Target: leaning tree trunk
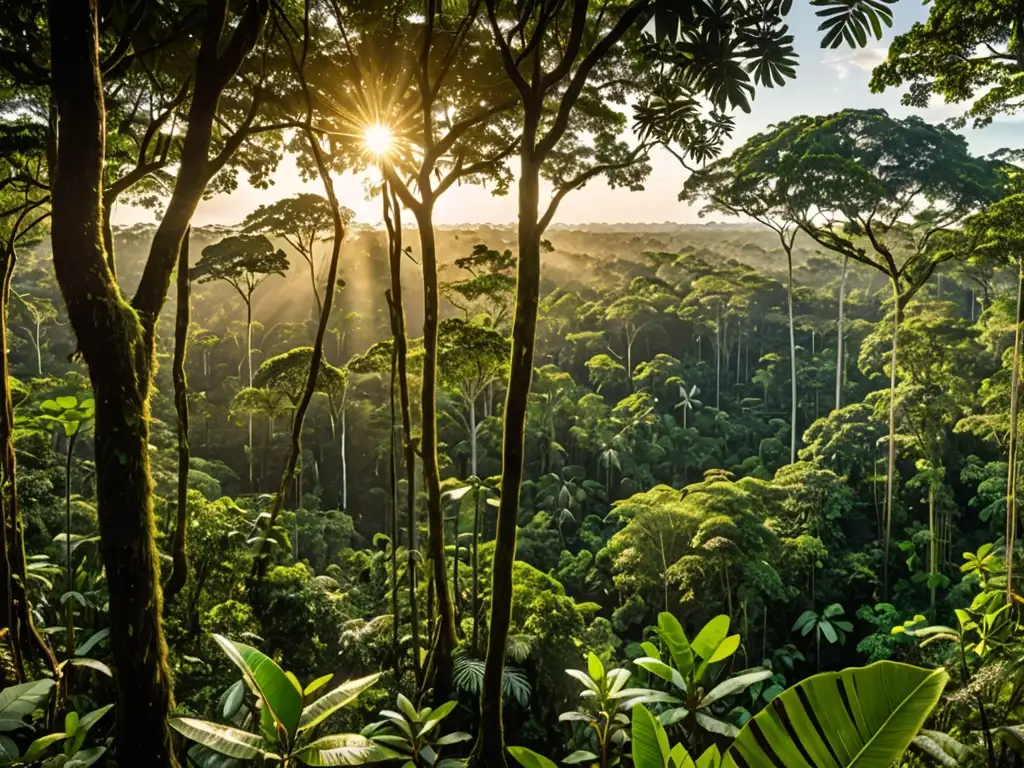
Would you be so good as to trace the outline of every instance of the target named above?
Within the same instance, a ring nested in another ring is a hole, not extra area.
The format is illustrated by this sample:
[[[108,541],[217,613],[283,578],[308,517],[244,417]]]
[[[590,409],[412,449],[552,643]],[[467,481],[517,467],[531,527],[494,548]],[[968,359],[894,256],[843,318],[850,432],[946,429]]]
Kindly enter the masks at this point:
[[[797,405],[797,375],[794,314],[793,299],[793,265],[791,248],[786,248],[788,269],[787,296],[789,332],[791,379],[791,416],[790,463],[796,463]]]
[[[16,456],[13,439],[14,421],[13,401],[8,359],[7,322],[11,284],[17,255],[12,247],[4,254],[2,284],[0,288],[0,508],[2,515],[0,522],[0,603],[5,609],[0,616],[4,622],[0,626],[8,630],[14,665],[18,680],[24,682],[26,677],[25,662],[44,660],[51,671],[56,671],[56,660],[51,650],[35,628],[27,589],[28,581],[24,537],[24,521],[20,511],[17,488]]]
[[[296,474],[296,469],[301,453],[301,438],[305,415],[316,391],[318,378],[323,362],[323,348],[334,300],[342,242],[345,229],[328,164],[316,134],[307,128],[306,133],[315,165],[323,183],[331,207],[333,226],[333,238],[325,294],[311,355],[310,367],[303,391],[293,416],[288,455],[284,471],[268,517],[264,525],[258,552],[254,564],[252,576],[252,587],[258,586],[263,581],[269,562],[269,537],[282,509],[288,489]]]
[[[59,117],[51,151],[52,247],[56,276],[76,338],[89,369],[96,404],[95,451],[100,548],[108,583],[111,646],[115,672],[117,717],[114,749],[119,765],[170,768],[177,766],[167,716],[174,700],[161,624],[162,597],[159,580],[159,562],[154,540],[149,452],[149,396],[152,352],[138,316],[119,291],[104,255],[102,229],[102,201],[105,146],[105,113],[99,64],[97,0],[48,0],[52,66],[52,89]]]
[[[502,455],[501,493],[498,511],[493,566],[490,628],[481,698],[481,718],[478,740],[473,752],[477,765],[499,768],[505,765],[502,707],[502,686],[507,641],[511,620],[513,576],[521,484],[523,479],[527,407],[532,378],[540,286],[540,241],[542,234],[538,219],[540,163],[524,148],[533,146],[533,142],[525,137],[519,186],[519,223],[518,227],[519,257],[517,291],[511,345],[511,358],[505,410]]]
[[[1010,397],[1010,430],[1008,454],[1008,476],[1006,500],[1005,551],[1005,560],[1007,571],[1007,588],[1006,599],[1008,603],[1013,601],[1014,550],[1017,531],[1017,498],[1019,461],[1018,450],[1019,437],[1018,432],[1019,406],[1020,369],[1022,326],[1024,322],[1024,258],[1018,264],[1018,286]]]
[[[418,685],[422,684],[418,592],[418,576],[417,559],[419,555],[418,528],[416,509],[415,450],[412,440],[412,422],[408,364],[408,344],[401,279],[403,250],[402,239],[401,208],[394,193],[389,194],[389,185],[385,185],[382,195],[384,199],[384,217],[389,237],[389,266],[390,288],[386,293],[390,311],[390,318],[397,369],[403,437],[403,450],[406,469],[406,510],[407,514],[408,558],[407,562],[410,614],[411,639],[414,675]]]
[[[424,315],[423,338],[424,352],[421,397],[421,452],[427,497],[428,537],[427,552],[432,571],[438,619],[440,624],[435,643],[430,651],[429,674],[425,676],[424,685],[432,685],[439,700],[445,700],[450,689],[452,672],[452,657],[457,641],[453,604],[448,582],[444,540],[444,522],[441,500],[437,424],[437,386],[439,299],[435,235],[429,205],[416,209],[422,256],[424,297]]]
[[[172,545],[172,574],[165,588],[165,598],[170,599],[177,595],[185,585],[188,573],[187,532],[189,522],[188,505],[188,480],[190,463],[188,388],[185,368],[190,320],[189,245],[189,232],[182,241],[177,272],[177,301],[175,321],[175,341],[172,369],[175,408],[177,417],[177,441],[178,461],[176,525]]]
[[[849,257],[844,255],[840,285],[838,314],[837,337],[837,352],[835,398],[835,409],[839,410],[841,406],[841,400],[843,376],[844,332],[844,308],[847,274]]]

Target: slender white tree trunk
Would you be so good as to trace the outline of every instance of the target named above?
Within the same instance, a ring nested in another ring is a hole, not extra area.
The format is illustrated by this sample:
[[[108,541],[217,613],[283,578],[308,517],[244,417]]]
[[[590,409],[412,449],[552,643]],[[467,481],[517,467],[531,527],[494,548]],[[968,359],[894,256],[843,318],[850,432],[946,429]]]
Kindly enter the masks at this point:
[[[341,473],[342,489],[341,502],[343,511],[347,510],[348,487],[347,476],[346,426],[346,409],[343,402],[340,416],[341,438]]]
[[[790,463],[796,463],[796,433],[797,411],[797,376],[795,350],[795,332],[793,298],[793,267],[791,250],[787,249],[788,275],[788,283],[787,287],[790,352],[791,364],[791,440]]]
[[[896,450],[895,443],[896,406],[895,396],[898,347],[898,336],[900,324],[899,290],[897,284],[893,280],[894,306],[892,352],[890,366],[889,428],[888,443],[888,457],[884,519],[883,548],[883,598],[887,600],[889,593],[889,555],[891,540]]]
[[[722,344],[721,323],[721,311],[719,307],[716,325],[716,342],[715,346],[716,368],[716,409],[720,409],[721,372],[721,348]]]
[[[41,321],[37,320],[36,324],[35,340],[35,344],[37,360],[37,370],[39,377],[43,376],[43,367],[41,351]]]
[[[837,332],[837,358],[836,371],[835,410],[841,409],[841,400],[844,358],[844,307],[846,283],[849,257],[844,255],[839,296],[839,308]]]
[[[248,381],[248,385],[251,389],[253,385],[252,350],[252,316],[251,299],[247,304],[246,359],[247,357]],[[251,412],[248,417],[249,472],[249,477],[250,489],[254,488],[253,425],[253,417]]]

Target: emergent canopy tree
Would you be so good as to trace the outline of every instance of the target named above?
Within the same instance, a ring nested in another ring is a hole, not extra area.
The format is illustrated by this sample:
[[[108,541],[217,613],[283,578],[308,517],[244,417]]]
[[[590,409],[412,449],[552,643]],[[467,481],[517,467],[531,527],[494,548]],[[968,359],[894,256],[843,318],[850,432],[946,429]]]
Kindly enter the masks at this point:
[[[756,152],[758,146],[749,142],[734,154],[717,160],[691,175],[680,194],[680,200],[707,199],[709,203],[700,213],[719,212],[734,216],[747,216],[776,233],[787,260],[787,299],[790,351],[790,395],[791,399],[790,420],[790,463],[796,462],[798,386],[793,300],[793,250],[799,229],[795,221],[787,217],[785,209],[773,204],[771,188],[760,183],[759,177],[748,168],[751,151]]]
[[[296,250],[307,264],[318,318],[322,309],[321,289],[322,267],[317,256],[317,245],[331,239],[334,230],[331,206],[325,197],[312,193],[299,193],[270,204],[260,206],[246,217],[243,223],[243,233],[258,233],[280,237],[289,245]],[[341,213],[346,225],[354,218],[354,212],[346,208]]]
[[[254,375],[252,352],[252,304],[254,291],[268,276],[275,274],[283,276],[290,265],[287,256],[283,251],[276,249],[265,235],[234,235],[226,238],[203,249],[200,260],[191,270],[191,279],[203,283],[219,280],[226,282],[239,294],[246,307],[246,343],[247,387],[253,387]],[[250,485],[253,481],[253,436],[252,419],[250,415],[248,425]]]
[[[1005,560],[1007,571],[1007,603],[1013,600],[1014,555],[1017,532],[1017,498],[1019,487],[1019,422],[1022,326],[1024,322],[1024,194],[1018,193],[1007,196],[964,221],[963,231],[972,248],[968,263],[974,265],[992,265],[1017,269],[1017,289],[1013,345],[1011,353],[1010,393],[1008,407],[995,422],[986,419],[986,425],[995,425],[998,435],[1008,431],[1005,548]]]
[[[503,463],[492,586],[492,615],[482,696],[480,735],[470,759],[474,765],[505,766],[501,688],[509,627],[520,490],[523,474],[525,425],[532,374],[539,295],[541,238],[563,198],[592,179],[604,175],[612,183],[638,187],[647,171],[646,154],[650,142],[682,144],[684,152],[706,160],[732,125],[722,111],[730,107],[748,108],[755,81],[766,86],[780,85],[793,74],[794,54],[784,21],[792,0],[675,4],[639,0],[593,12],[588,0],[540,2],[521,4],[486,0],[487,17],[507,75],[515,87],[522,112],[518,216],[519,266],[502,454]],[[879,17],[889,18],[876,3],[818,1],[832,17],[824,23],[830,32],[865,39],[873,25],[880,35]],[[633,148],[620,140],[625,100],[640,91],[638,115],[641,142]],[[656,34],[644,46],[664,65],[655,67],[636,58],[635,35],[653,20]],[[540,209],[540,175],[549,177],[556,191],[545,209]],[[709,114],[702,113],[698,100],[707,97],[715,109]]]
[[[942,234],[988,202],[1000,198],[1004,180],[1001,162],[972,156],[964,138],[945,128],[928,124],[916,117],[896,120],[882,110],[850,110],[818,117],[801,116],[774,126],[772,131],[752,137],[736,154],[745,160],[737,170],[742,189],[755,190],[765,216],[769,211],[776,220],[793,224],[831,252],[873,268],[890,280],[894,301],[892,360],[897,356],[898,331],[905,306],[932,276],[937,266],[960,255],[955,239]],[[885,556],[883,581],[886,591],[895,462],[895,401],[890,395],[890,432],[883,546]],[[895,390],[895,365],[890,365],[891,390]]]

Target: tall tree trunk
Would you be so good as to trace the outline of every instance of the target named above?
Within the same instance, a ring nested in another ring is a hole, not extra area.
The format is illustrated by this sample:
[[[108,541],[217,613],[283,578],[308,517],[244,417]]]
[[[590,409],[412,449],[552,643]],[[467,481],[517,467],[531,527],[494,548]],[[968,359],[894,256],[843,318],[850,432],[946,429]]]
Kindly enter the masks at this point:
[[[797,406],[798,402],[795,334],[793,298],[793,271],[792,248],[786,248],[787,260],[787,301],[789,332],[791,379],[791,386],[790,463],[796,463]]]
[[[402,243],[401,210],[396,196],[385,185],[382,195],[384,202],[384,216],[389,236],[389,266],[390,290],[386,292],[390,309],[391,326],[397,366],[407,483],[406,502],[408,545],[407,549],[411,635],[414,674],[418,685],[422,682],[418,596],[418,575],[417,560],[419,556],[418,525],[416,510],[416,474],[415,451],[412,439],[412,423],[408,365],[408,346],[402,289],[401,272],[403,253]]]
[[[251,290],[246,301],[246,359],[248,380],[247,384],[248,388],[253,388],[252,341],[252,293]],[[250,491],[255,490],[254,479],[254,451],[253,428],[253,415],[251,411],[248,415],[248,442],[249,454],[248,458],[249,472],[249,485]]]
[[[721,308],[719,307],[717,311],[716,321],[715,338],[716,376],[716,409],[720,411],[721,375],[721,348],[722,344],[721,321]]]
[[[392,647],[394,662],[394,670],[397,677],[400,673],[399,639],[400,629],[398,562],[397,550],[399,538],[399,491],[396,454],[397,448],[396,434],[397,428],[395,387],[397,375],[397,345],[392,344],[389,403],[390,409],[389,459],[389,470],[391,490],[391,515],[389,523],[389,534],[391,538],[390,564],[391,568]]]
[[[936,594],[937,588],[936,579],[938,572],[938,542],[935,509],[935,485],[936,481],[933,477],[929,482],[928,495],[929,537],[929,582],[930,606],[934,616],[936,604]],[[936,471],[937,467],[933,466],[932,473]]]
[[[1010,398],[1010,430],[1008,454],[1008,476],[1006,500],[1005,551],[1004,557],[1007,569],[1007,588],[1006,599],[1009,604],[1013,601],[1013,586],[1015,541],[1017,533],[1017,501],[1019,458],[1018,452],[1019,434],[1018,424],[1019,418],[1020,363],[1021,351],[1022,327],[1024,323],[1024,259],[1020,259],[1018,266],[1018,287]]]
[[[342,489],[341,507],[343,511],[348,510],[348,483],[346,442],[347,434],[347,421],[345,404],[343,399],[342,407],[340,416],[341,428],[340,436],[341,442],[341,461]]]
[[[528,116],[524,137],[519,186],[519,212],[518,235],[519,250],[518,277],[511,346],[511,359],[504,417],[501,486],[493,564],[490,628],[481,698],[481,717],[478,740],[473,753],[479,764],[494,768],[505,766],[502,706],[502,685],[507,641],[511,620],[513,577],[521,484],[523,479],[527,407],[532,378],[541,271],[541,231],[538,214],[540,161],[531,154],[538,116]]]
[[[258,586],[264,577],[269,561],[269,535],[282,509],[288,489],[296,475],[296,470],[301,454],[301,438],[305,415],[316,390],[320,369],[323,363],[323,348],[335,296],[341,247],[345,232],[345,226],[341,215],[332,177],[317,135],[307,129],[306,134],[313,160],[324,187],[332,211],[333,237],[325,294],[311,355],[310,367],[303,392],[297,404],[292,421],[289,450],[284,471],[268,517],[264,525],[258,552],[254,562],[252,578],[253,586]],[[301,497],[301,484],[298,491]]]
[[[459,631],[459,624],[461,613],[459,583],[459,560],[460,554],[459,535],[461,520],[461,498],[456,504],[453,523],[454,527],[453,536],[453,547],[454,551],[453,558],[452,588],[453,604],[453,610],[455,617],[457,631]]]
[[[105,113],[99,63],[96,0],[49,0],[47,8],[51,41],[52,85],[58,117],[56,145],[51,154],[52,246],[55,271],[75,335],[90,372],[96,405],[95,446],[100,547],[108,582],[111,645],[117,691],[114,751],[119,765],[170,768],[177,767],[167,716],[174,699],[161,624],[162,599],[152,517],[152,484],[149,465],[149,392],[153,354],[138,316],[118,290],[104,255],[102,229],[102,198],[105,145]]]
[[[845,333],[844,320],[844,308],[847,274],[849,257],[844,254],[839,295],[839,306],[837,332],[837,352],[835,398],[835,409],[839,410],[841,406],[844,358],[844,337]]]
[[[24,682],[26,678],[25,664],[26,660],[45,661],[50,670],[56,672],[56,660],[51,650],[35,628],[27,588],[28,582],[24,535],[24,522],[20,510],[17,487],[16,455],[13,441],[14,419],[13,401],[8,359],[7,322],[12,279],[17,255],[12,245],[3,256],[2,286],[0,284],[0,512],[3,516],[0,520],[0,605],[4,607],[2,627],[8,629],[15,670],[19,681]]]
[[[431,565],[440,628],[436,635],[436,642],[430,653],[430,665],[432,674],[425,679],[425,685],[432,685],[439,700],[447,698],[451,683],[452,667],[451,655],[457,642],[453,605],[448,580],[444,540],[444,523],[441,500],[437,426],[437,386],[439,299],[435,235],[430,206],[418,208],[416,213],[422,254],[424,305],[423,344],[424,350],[421,396],[421,452],[425,485],[427,493],[428,542],[428,559]]]
[[[77,441],[78,429],[68,437],[65,467],[65,557],[66,579],[66,592],[71,593],[74,588],[74,573],[72,567],[72,530],[71,492],[74,448]],[[66,643],[65,641],[66,659],[74,658],[76,648],[74,628],[73,606],[75,601],[67,598],[64,603],[65,615]]]
[[[41,328],[42,322],[40,318],[35,324],[35,333],[34,344],[36,353],[37,373],[40,377],[44,376],[41,348]]]
[[[474,490],[474,516],[472,561],[473,579],[473,597],[472,601],[473,619],[473,630],[471,647],[474,652],[479,648],[480,606],[479,554],[479,545],[481,526],[481,516],[480,493],[482,488],[477,477],[477,484]]]
[[[478,473],[478,450],[477,435],[476,412],[476,397],[471,397],[469,405],[469,425],[471,453],[471,468],[470,473],[472,477],[477,477]]]
[[[176,278],[177,300],[175,323],[175,342],[172,369],[177,426],[178,471],[177,484],[177,518],[172,547],[173,570],[165,589],[165,598],[169,600],[179,593],[186,583],[188,573],[187,536],[189,520],[187,499],[190,461],[188,387],[185,366],[186,362],[190,319],[189,242],[188,232],[182,242]]]
[[[894,294],[892,351],[890,365],[889,431],[888,436],[888,456],[885,503],[884,508],[883,557],[883,598],[887,599],[889,592],[889,558],[891,543],[891,529],[892,525],[896,450],[895,442],[897,362],[898,356],[898,337],[902,312],[898,285],[894,279],[892,285]]]

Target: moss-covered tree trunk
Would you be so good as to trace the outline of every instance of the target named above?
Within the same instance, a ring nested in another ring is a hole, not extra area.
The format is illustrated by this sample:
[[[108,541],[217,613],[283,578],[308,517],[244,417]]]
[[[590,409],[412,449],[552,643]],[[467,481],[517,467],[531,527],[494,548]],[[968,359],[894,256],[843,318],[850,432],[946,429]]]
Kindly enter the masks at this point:
[[[523,478],[527,408],[532,377],[540,285],[541,228],[538,217],[540,162],[532,153],[539,114],[532,119],[528,113],[524,138],[519,185],[519,217],[518,232],[519,254],[517,285],[512,335],[509,381],[505,407],[502,452],[501,494],[498,510],[492,579],[490,628],[481,698],[481,719],[478,741],[474,750],[475,765],[499,768],[505,766],[502,707],[502,686],[507,640],[511,622],[513,579],[521,483]]]
[[[8,359],[7,322],[11,284],[16,262],[15,250],[12,244],[1,256],[2,282],[0,286],[0,506],[2,513],[0,524],[0,603],[5,609],[0,616],[0,628],[7,629],[16,673],[19,681],[26,680],[26,662],[43,661],[51,671],[56,671],[56,658],[34,626],[27,588],[27,563],[24,540],[24,523],[18,502],[16,457],[13,440],[14,421],[13,400]]]
[[[165,597],[169,599],[177,595],[186,583],[188,573],[187,532],[189,522],[187,496],[190,461],[188,390],[185,368],[190,320],[189,245],[189,234],[186,233],[181,246],[176,278],[177,298],[172,374],[174,390],[174,401],[177,418],[177,441],[178,463],[176,523],[172,546],[172,573],[165,589]]]
[[[105,113],[99,64],[96,0],[49,0],[48,9],[52,56],[52,89],[57,110],[56,145],[51,154],[52,244],[55,272],[77,340],[89,368],[96,404],[95,449],[100,546],[108,581],[111,643],[117,687],[115,751],[119,765],[176,766],[167,716],[172,704],[172,687],[161,626],[161,594],[151,506],[152,492],[149,464],[149,392],[152,358],[138,315],[121,295],[105,258],[102,229],[102,189],[105,145]]]

